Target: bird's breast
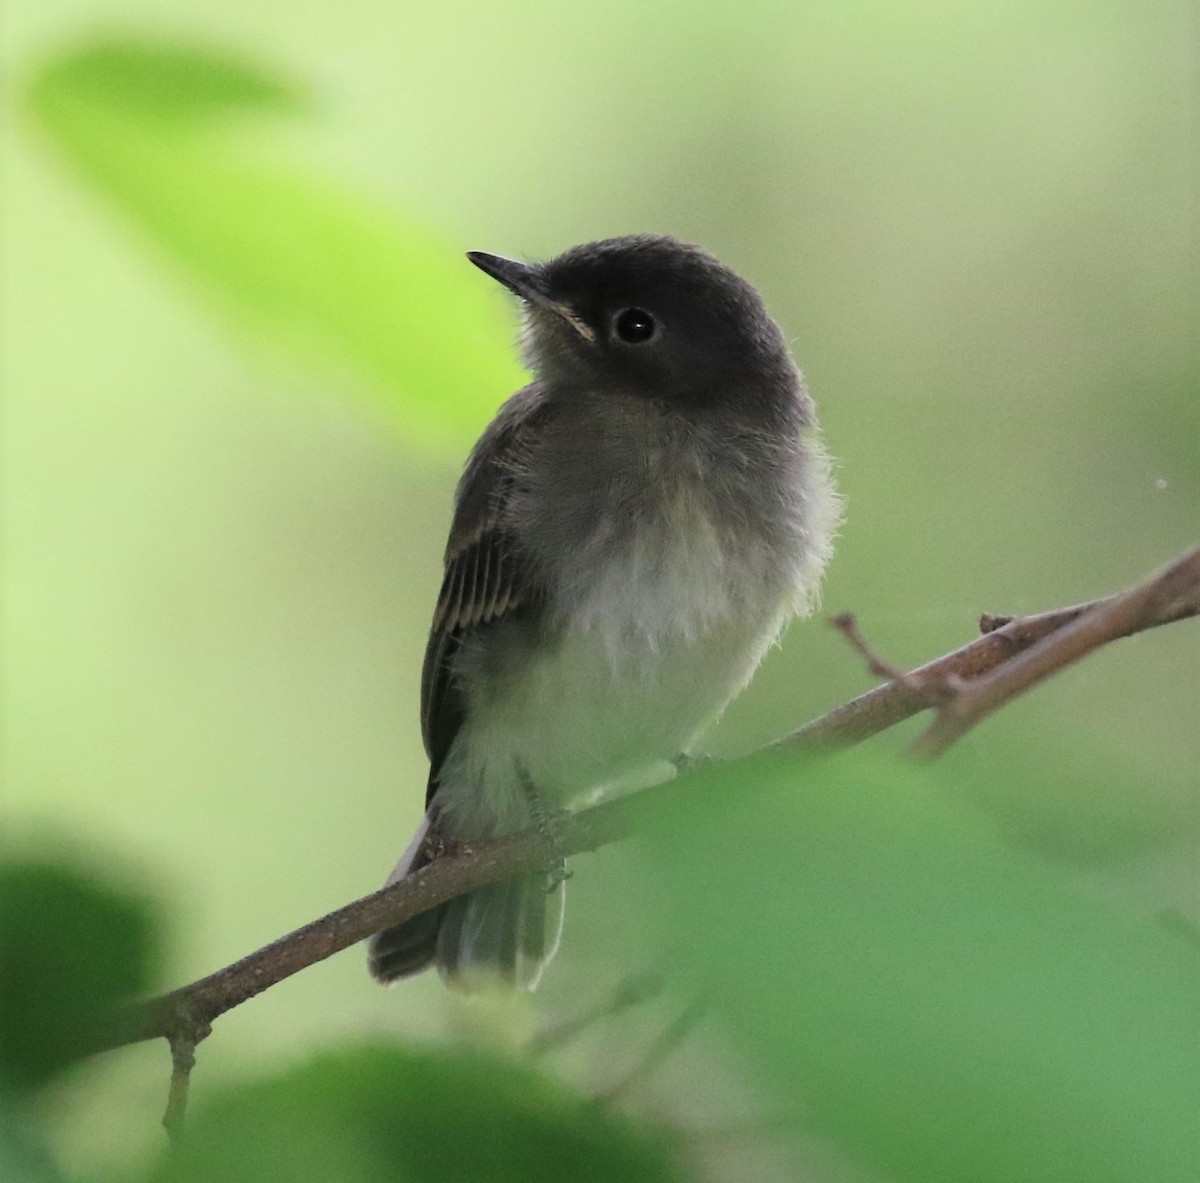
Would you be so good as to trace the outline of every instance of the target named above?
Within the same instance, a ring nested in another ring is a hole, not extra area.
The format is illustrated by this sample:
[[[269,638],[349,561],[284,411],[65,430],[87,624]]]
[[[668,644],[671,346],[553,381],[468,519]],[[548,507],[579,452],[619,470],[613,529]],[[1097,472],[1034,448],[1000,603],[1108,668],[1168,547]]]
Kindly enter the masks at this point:
[[[555,601],[559,623],[566,632],[594,637],[615,667],[648,659],[677,645],[691,646],[739,621],[755,630],[778,616],[786,591],[779,555],[772,555],[769,543],[718,522],[700,499],[684,490],[675,492],[653,509],[630,517],[618,508],[602,518],[561,571],[561,581]]]
[[[570,420],[528,470],[528,482],[513,506],[517,533],[546,586],[552,619],[565,631],[598,637],[611,655],[659,650],[673,641],[694,642],[734,620],[774,618],[782,601],[790,596],[804,547],[802,535],[791,528],[789,505],[800,491],[787,466],[752,452],[748,442],[696,429],[637,406],[624,418],[597,417],[607,428],[588,432],[584,424]]]
[[[479,809],[517,826],[523,802],[518,769],[551,800],[566,801],[582,791],[639,781],[690,746],[748,680],[794,607],[807,548],[802,530],[790,530],[781,484],[759,479],[743,489],[728,455],[706,468],[689,453],[651,442],[629,443],[617,456],[577,452],[572,479],[555,479],[553,496],[535,481],[518,500],[513,524],[546,589],[537,626],[501,627],[465,646],[459,661],[469,693],[467,719],[442,778],[444,802],[465,834],[482,827]]]

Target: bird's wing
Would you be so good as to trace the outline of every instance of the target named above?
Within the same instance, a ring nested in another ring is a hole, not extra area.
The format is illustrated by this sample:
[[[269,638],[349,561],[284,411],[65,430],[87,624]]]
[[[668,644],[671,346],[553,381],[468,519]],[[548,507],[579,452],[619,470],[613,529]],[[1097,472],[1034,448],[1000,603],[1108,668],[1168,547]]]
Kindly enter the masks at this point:
[[[543,403],[536,385],[519,392],[508,401],[475,447],[458,486],[454,518],[444,560],[444,575],[424,660],[421,693],[422,734],[431,765],[426,804],[437,790],[440,769],[466,715],[466,702],[454,672],[454,659],[466,637],[516,613],[536,610],[542,591],[533,578],[509,519],[509,507],[515,480],[514,463],[538,420]]]

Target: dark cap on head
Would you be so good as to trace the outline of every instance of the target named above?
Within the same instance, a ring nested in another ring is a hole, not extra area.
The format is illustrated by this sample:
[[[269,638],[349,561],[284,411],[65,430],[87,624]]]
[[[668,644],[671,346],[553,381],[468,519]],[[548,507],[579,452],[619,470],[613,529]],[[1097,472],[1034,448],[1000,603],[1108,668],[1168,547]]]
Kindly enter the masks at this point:
[[[532,369],[547,382],[591,389],[617,389],[662,401],[698,405],[735,401],[741,404],[795,400],[800,383],[782,335],[754,287],[702,249],[667,236],[638,235],[608,239],[577,246],[542,264],[527,264],[472,251],[468,258],[527,302],[526,357]]]

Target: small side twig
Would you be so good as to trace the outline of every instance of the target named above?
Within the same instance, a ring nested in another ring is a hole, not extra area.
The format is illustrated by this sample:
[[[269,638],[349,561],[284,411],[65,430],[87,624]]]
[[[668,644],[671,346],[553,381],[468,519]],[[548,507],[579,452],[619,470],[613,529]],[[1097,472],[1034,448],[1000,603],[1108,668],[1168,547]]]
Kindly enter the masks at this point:
[[[830,618],[830,623],[866,661],[869,669],[875,676],[888,679],[906,689],[912,694],[925,699],[927,706],[937,706],[953,697],[963,685],[963,680],[952,670],[940,671],[935,675],[926,671],[908,672],[886,660],[873,649],[859,628],[856,615],[846,612]]]
[[[901,668],[892,664],[875,651],[869,644],[859,628],[856,615],[850,612],[844,612],[833,616],[829,620],[830,625],[842,634],[848,642],[864,659],[871,673],[878,677],[889,679],[907,686],[915,692],[920,689],[914,678]]]
[[[628,1073],[596,1098],[596,1102],[603,1106],[611,1105],[648,1077],[675,1051],[701,1018],[704,1009],[702,1000],[697,999],[681,1011],[676,1017],[650,1044],[641,1058]]]
[[[1200,546],[1166,568],[1122,593],[1095,604],[1072,621],[1007,662],[990,674],[961,685],[957,693],[942,704],[932,724],[910,745],[909,754],[920,759],[934,759],[1000,707],[1106,643],[1178,617],[1179,612],[1193,612],[1200,608]],[[1011,623],[987,635],[997,636]]]
[[[171,1142],[178,1143],[182,1134],[188,1099],[191,1072],[196,1062],[195,1051],[197,1040],[190,1035],[176,1034],[169,1039],[172,1064],[167,1103],[162,1123]]]
[[[838,750],[855,745],[931,707],[925,685],[943,683],[952,676],[966,680],[975,679],[1005,663],[1090,612],[1120,600],[1125,592],[1080,604],[1022,617],[986,614],[979,619],[982,636],[908,673],[904,681],[891,680],[824,714],[770,745],[777,749]],[[1187,568],[1180,581],[1183,586],[1178,598],[1112,636],[1110,640],[1200,615],[1200,580],[1190,565],[1196,561],[1200,548],[1190,551],[1168,569]]]
[[[655,998],[663,989],[664,981],[660,976],[651,974],[629,975],[620,983],[608,998],[579,1014],[535,1034],[526,1046],[526,1050],[533,1056],[541,1055],[565,1045],[599,1022]]]

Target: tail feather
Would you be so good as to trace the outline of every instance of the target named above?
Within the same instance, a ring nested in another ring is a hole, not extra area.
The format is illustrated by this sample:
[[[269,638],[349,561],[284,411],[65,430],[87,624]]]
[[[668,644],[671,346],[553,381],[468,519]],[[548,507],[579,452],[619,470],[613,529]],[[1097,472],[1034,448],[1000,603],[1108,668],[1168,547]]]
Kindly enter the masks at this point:
[[[413,975],[435,964],[448,984],[465,988],[490,978],[503,980],[521,989],[533,989],[558,946],[563,922],[564,886],[544,873],[518,877],[483,887],[375,935],[368,944],[369,970],[383,984]],[[427,838],[429,823],[427,818],[387,881],[392,884],[431,862]]]
[[[434,961],[446,906],[443,905],[374,936],[369,942],[368,961],[371,974],[379,981],[386,984],[416,974],[429,967]]]
[[[436,945],[436,960],[440,973],[450,984],[470,987],[471,982],[497,977],[521,989],[534,989],[558,945],[563,921],[564,890],[561,883],[552,886],[547,876],[540,874],[511,879],[481,889],[447,903]]]
[[[433,963],[446,904],[375,935],[368,943],[368,963],[371,974],[384,984],[419,973]],[[389,886],[427,865],[431,860],[427,843],[431,819],[427,815],[389,876],[385,886]]]

